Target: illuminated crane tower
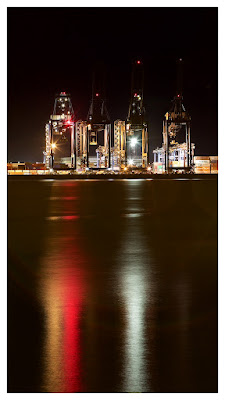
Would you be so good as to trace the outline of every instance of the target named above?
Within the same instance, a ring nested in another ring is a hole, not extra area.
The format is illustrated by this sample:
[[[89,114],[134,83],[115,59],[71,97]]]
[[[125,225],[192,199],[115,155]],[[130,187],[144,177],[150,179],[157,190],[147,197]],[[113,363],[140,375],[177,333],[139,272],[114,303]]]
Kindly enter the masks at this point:
[[[183,104],[182,87],[182,59],[179,59],[177,65],[178,63],[177,86],[177,90],[176,95],[173,100],[171,110],[165,114],[163,122],[163,145],[164,155],[165,171],[168,172],[176,168],[174,165],[174,157],[177,157],[177,160],[182,158],[183,164],[183,169],[190,170],[193,163],[194,146],[191,142],[190,132],[191,118],[185,108]],[[179,133],[180,138],[185,135],[185,142],[181,146],[177,141],[176,143],[176,138]],[[182,152],[182,155],[179,154]]]
[[[79,120],[75,123],[75,127],[76,147],[76,167],[78,171],[84,171],[87,167],[87,140],[88,138],[87,133],[88,129],[88,125],[86,121]]]
[[[125,121],[120,120],[116,120],[114,123],[114,147],[112,153],[112,168],[115,169],[123,169],[126,165],[126,136]]]
[[[132,77],[131,96],[129,108],[128,117],[126,123],[126,153],[125,157],[127,166],[132,166],[146,168],[148,163],[148,130],[147,123],[145,120],[145,111],[143,103],[143,82],[144,78],[143,67],[142,61],[138,60],[133,65]]]
[[[86,153],[85,159],[86,157],[87,168],[95,169],[110,168],[110,154],[111,132],[111,127],[110,120],[108,112],[106,108],[104,92],[104,86],[101,77],[99,80],[97,74],[95,74],[95,78],[93,84],[92,94],[92,98],[90,107],[87,118],[87,122]]]
[[[70,95],[65,92],[61,92],[55,99],[53,113],[50,117],[50,119],[45,128],[45,137],[46,143],[44,155],[44,161],[47,168],[52,169],[54,166],[54,162],[65,163],[71,168],[76,168],[75,146],[74,125],[74,114]]]

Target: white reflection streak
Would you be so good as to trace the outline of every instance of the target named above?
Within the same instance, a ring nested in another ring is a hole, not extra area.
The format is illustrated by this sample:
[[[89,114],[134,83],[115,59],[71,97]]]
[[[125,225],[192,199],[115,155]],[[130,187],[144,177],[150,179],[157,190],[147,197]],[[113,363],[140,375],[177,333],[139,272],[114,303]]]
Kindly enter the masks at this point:
[[[123,253],[123,263],[125,261],[121,272],[121,291],[124,303],[126,323],[125,330],[124,378],[122,392],[139,392],[146,391],[147,380],[146,349],[145,320],[145,310],[147,301],[148,281],[147,272],[149,267],[148,262],[148,253],[146,248],[142,230],[140,227],[140,218],[127,218],[128,225],[124,239]],[[135,202],[128,202],[127,212],[133,216],[131,212],[134,208],[137,212],[133,215],[141,214],[142,209],[138,203],[139,197],[136,198],[137,187],[141,182],[133,182],[129,185],[128,194],[128,201],[135,197]]]
[[[127,325],[126,326],[126,335],[125,350],[126,354],[125,359],[126,360],[124,390],[126,392],[135,392],[142,391],[145,383],[145,354],[144,350],[145,346],[144,322],[145,302],[145,279],[140,275],[140,271],[134,272],[132,268],[124,277],[124,288],[126,288],[124,296],[126,308]]]

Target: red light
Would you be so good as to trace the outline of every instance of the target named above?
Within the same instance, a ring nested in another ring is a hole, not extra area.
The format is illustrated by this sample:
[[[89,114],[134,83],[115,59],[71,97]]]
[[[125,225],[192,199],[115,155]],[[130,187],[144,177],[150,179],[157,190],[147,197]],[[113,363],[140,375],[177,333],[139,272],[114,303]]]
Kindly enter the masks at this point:
[[[99,93],[96,93],[96,97],[100,96],[99,95]]]
[[[65,123],[67,125],[72,125],[72,121],[70,120],[66,120]]]
[[[179,93],[177,97],[180,97]]]
[[[136,94],[135,92],[134,97],[137,97],[137,93]]]
[[[137,64],[141,64],[141,61],[139,60],[138,59]]]
[[[66,220],[74,220],[80,218],[78,216],[74,215],[66,215],[68,216],[63,216],[63,219]]]

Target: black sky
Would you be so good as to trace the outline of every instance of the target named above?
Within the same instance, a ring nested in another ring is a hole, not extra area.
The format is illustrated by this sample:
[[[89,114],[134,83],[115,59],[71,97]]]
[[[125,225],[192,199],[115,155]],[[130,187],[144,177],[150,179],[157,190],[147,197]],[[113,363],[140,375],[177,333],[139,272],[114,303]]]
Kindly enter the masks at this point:
[[[112,121],[118,118],[126,119],[130,94],[131,64],[136,58],[143,61],[145,74],[144,97],[150,131],[150,155],[155,147],[162,145],[162,117],[169,108],[176,89],[176,60],[181,57],[184,61],[184,82],[183,86],[184,104],[192,118],[192,140],[196,145],[196,155],[217,155],[217,108],[218,96],[217,92],[218,76],[218,8],[144,8],[8,8],[8,139],[8,161],[42,161],[42,153],[44,149],[44,128],[52,111],[55,94],[61,91],[67,91],[71,93],[73,105],[77,118],[86,118],[91,98],[92,72],[98,62],[104,65],[106,72],[106,91],[108,108]]]

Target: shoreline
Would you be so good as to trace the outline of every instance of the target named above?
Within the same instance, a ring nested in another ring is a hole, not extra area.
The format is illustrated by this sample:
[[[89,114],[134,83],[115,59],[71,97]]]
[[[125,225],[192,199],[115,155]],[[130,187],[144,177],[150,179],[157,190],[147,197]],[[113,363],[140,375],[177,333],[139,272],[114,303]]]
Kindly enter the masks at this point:
[[[218,180],[218,174],[158,174],[109,174],[105,175],[97,174],[87,174],[59,175],[55,174],[41,175],[27,175],[7,175],[7,180],[18,180],[22,179],[33,180],[50,180],[48,179],[55,180],[107,180],[105,181],[112,180],[135,180],[139,179],[146,180]]]

